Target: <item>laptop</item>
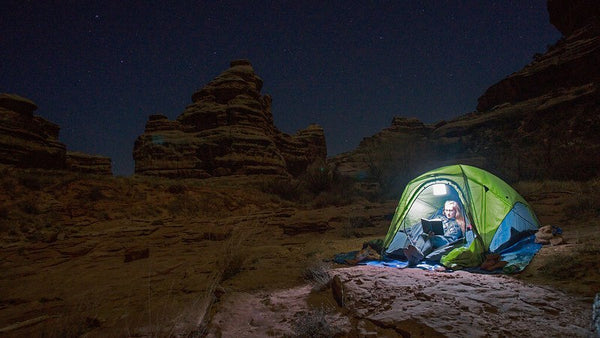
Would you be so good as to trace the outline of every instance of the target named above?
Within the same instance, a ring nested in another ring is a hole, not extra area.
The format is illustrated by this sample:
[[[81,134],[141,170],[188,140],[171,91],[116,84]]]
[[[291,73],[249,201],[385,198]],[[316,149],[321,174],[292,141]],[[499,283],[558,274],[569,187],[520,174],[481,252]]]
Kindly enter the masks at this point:
[[[425,234],[432,232],[436,235],[444,235],[444,232],[443,223],[441,219],[426,219],[422,218],[421,221],[422,227]]]

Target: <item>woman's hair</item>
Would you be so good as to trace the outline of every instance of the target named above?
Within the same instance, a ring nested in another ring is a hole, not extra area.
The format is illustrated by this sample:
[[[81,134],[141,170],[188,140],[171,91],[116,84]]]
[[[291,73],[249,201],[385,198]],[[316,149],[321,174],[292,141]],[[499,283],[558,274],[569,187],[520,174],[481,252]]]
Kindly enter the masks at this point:
[[[462,213],[459,205],[456,201],[450,200],[449,200],[445,202],[444,208],[450,208],[454,210],[455,212],[455,218],[460,227],[464,234],[465,230],[465,219]]]

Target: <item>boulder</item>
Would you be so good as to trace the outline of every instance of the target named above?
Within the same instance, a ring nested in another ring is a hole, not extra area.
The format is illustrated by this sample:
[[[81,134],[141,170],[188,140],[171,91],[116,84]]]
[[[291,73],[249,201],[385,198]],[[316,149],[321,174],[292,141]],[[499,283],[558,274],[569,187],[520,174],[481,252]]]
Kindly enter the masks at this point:
[[[326,149],[324,133],[320,126],[312,125],[292,136],[279,131],[274,125],[271,109],[271,97],[260,93],[263,83],[262,79],[255,74],[252,66],[248,60],[233,60],[229,68],[192,95],[192,103],[173,122],[162,114],[151,115],[146,125],[145,132],[136,139],[133,154],[136,174],[181,178],[205,178],[218,176],[263,174],[284,175],[299,175],[310,163],[326,157]]]

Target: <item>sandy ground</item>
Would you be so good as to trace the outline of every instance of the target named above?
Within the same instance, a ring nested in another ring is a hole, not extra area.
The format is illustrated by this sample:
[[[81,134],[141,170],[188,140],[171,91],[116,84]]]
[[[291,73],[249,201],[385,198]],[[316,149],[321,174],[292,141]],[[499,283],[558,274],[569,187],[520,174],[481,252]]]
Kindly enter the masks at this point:
[[[580,197],[577,192],[553,185],[534,188],[522,186],[542,223],[562,226],[566,245],[544,246],[527,269],[518,275],[481,275],[461,271],[439,273],[420,270],[336,265],[330,262],[335,254],[359,249],[364,241],[384,237],[397,201],[370,202],[360,198],[350,205],[315,208],[284,201],[255,190],[246,191],[233,183],[182,188],[179,183],[149,184],[141,181],[132,186],[105,182],[72,182],[60,195],[56,183],[36,192],[37,210],[61,210],[52,222],[61,223],[62,228],[40,227],[40,236],[21,223],[19,232],[36,236],[24,239],[8,232],[0,243],[0,335],[11,337],[46,336],[127,337],[197,336],[234,337],[273,336],[455,336],[587,336],[590,332],[592,298],[600,289],[600,239],[598,218],[589,213],[569,218],[561,211]],[[0,199],[10,207],[31,199],[25,190],[14,188]],[[101,191],[89,204],[82,203],[81,194],[68,195],[73,191],[90,191]],[[326,271],[326,281],[306,280],[307,271]],[[55,213],[39,212],[33,216],[26,214],[29,223]],[[343,293],[343,303],[335,301],[333,289]],[[182,197],[190,198],[195,203],[192,209]],[[170,212],[173,200],[178,203],[175,212]],[[335,276],[338,283],[325,283]]]

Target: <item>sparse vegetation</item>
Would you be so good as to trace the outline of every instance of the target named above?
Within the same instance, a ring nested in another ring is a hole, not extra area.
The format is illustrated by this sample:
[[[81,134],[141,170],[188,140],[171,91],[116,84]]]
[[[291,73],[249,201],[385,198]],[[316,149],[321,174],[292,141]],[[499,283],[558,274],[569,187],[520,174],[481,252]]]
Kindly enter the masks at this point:
[[[297,201],[301,200],[301,196],[306,193],[300,186],[300,182],[296,179],[280,177],[275,177],[260,182],[260,188],[263,192],[276,195],[285,200],[290,201]]]
[[[248,257],[248,252],[243,248],[245,248],[244,244],[250,235],[248,231],[243,229],[235,229],[229,238],[224,244],[218,259],[217,270],[222,272],[220,281],[224,281],[233,277],[243,270],[244,265]]]
[[[596,242],[587,242],[575,247],[567,253],[564,253],[555,255],[538,269],[548,280],[557,280],[562,281],[582,278],[587,275],[589,269],[600,269],[600,264],[597,259],[600,255],[600,245]]]
[[[360,234],[357,229],[374,226],[373,225],[369,218],[360,216],[356,216],[354,217],[350,217],[344,224],[342,231],[342,236],[346,238],[355,237],[360,237]]]
[[[332,337],[335,335],[335,331],[327,319],[325,308],[315,308],[311,311],[307,313],[303,313],[294,323],[293,329],[295,337]]]
[[[331,294],[322,291],[330,285],[332,268],[323,258],[331,257],[334,252],[349,251],[361,242],[354,237],[366,237],[376,230],[371,221],[379,223],[379,218],[373,216],[373,203],[362,200],[354,189],[355,181],[338,175],[334,167],[322,168],[316,165],[307,174],[294,178],[261,177],[252,182],[220,179],[200,181],[142,177],[110,178],[64,175],[64,182],[56,175],[41,179],[32,171],[27,173],[26,186],[22,182],[21,175],[8,170],[0,181],[3,186],[11,189],[0,191],[0,231],[9,257],[17,270],[17,263],[27,260],[34,269],[47,263],[57,275],[69,271],[91,271],[79,265],[79,256],[65,260],[66,255],[85,255],[89,242],[101,241],[97,247],[90,245],[95,260],[89,264],[97,273],[110,259],[115,277],[124,278],[115,256],[121,255],[120,246],[133,241],[151,249],[150,259],[127,263],[126,272],[144,283],[131,283],[135,296],[127,296],[122,288],[109,296],[117,300],[100,304],[102,315],[86,310],[76,317],[68,314],[79,311],[72,298],[59,287],[43,292],[39,309],[60,308],[66,315],[58,317],[50,310],[48,319],[36,325],[38,329],[45,327],[44,336],[104,335],[109,336],[204,336],[210,333],[217,335],[223,327],[212,318],[221,318],[233,294],[250,290],[271,291],[273,286],[286,288],[287,283],[299,284],[299,276],[314,288],[309,300],[313,306]],[[550,206],[566,214],[568,210],[585,221],[598,214],[597,182],[531,181],[518,184],[516,188],[528,198],[543,200],[548,192],[559,192],[560,204]],[[578,241],[567,241],[570,249],[558,252],[534,273],[555,284],[568,283],[581,276],[590,284],[590,270],[599,268],[592,258],[600,256],[600,248],[582,235]],[[283,333],[301,336],[335,336],[338,315],[325,308],[306,309],[302,304],[303,313],[295,311],[297,321],[285,316]],[[330,220],[332,228],[316,236],[308,233],[282,235],[281,230],[289,218],[305,215],[301,220],[306,222]],[[41,260],[46,247],[66,252]],[[280,305],[274,300],[269,310],[281,315]],[[261,285],[268,278],[276,279],[273,285]],[[120,315],[107,314],[111,305]],[[50,276],[54,286],[61,283],[60,279]],[[337,209],[331,206],[362,202]],[[30,275],[23,278],[23,283],[31,285]],[[558,223],[567,235],[571,229]],[[273,329],[273,335],[283,334],[281,330]],[[256,326],[267,325],[257,319]],[[211,231],[221,237],[210,237]],[[68,281],[77,288],[77,281]],[[130,329],[125,333],[122,323]]]
[[[314,194],[318,194],[324,191],[330,190],[335,183],[340,180],[339,174],[336,170],[323,161],[316,161],[308,167],[305,173],[301,177],[301,181],[307,190]]]
[[[349,204],[357,194],[354,185],[354,181],[350,178],[340,175],[336,168],[322,161],[317,161],[308,167],[305,173],[296,178],[274,178],[263,182],[260,187],[263,192],[274,194],[287,201],[297,202],[317,208],[333,205],[337,206],[341,206]]]
[[[580,217],[585,216],[600,217],[600,179],[595,179],[585,182],[579,182],[580,189],[577,190],[577,196],[569,203],[564,206],[565,214],[570,217]]]
[[[321,261],[311,261],[307,267],[303,270],[302,275],[304,280],[312,284],[314,289],[318,290],[322,289],[326,287],[330,284],[332,278],[329,272],[331,269],[331,265]]]

